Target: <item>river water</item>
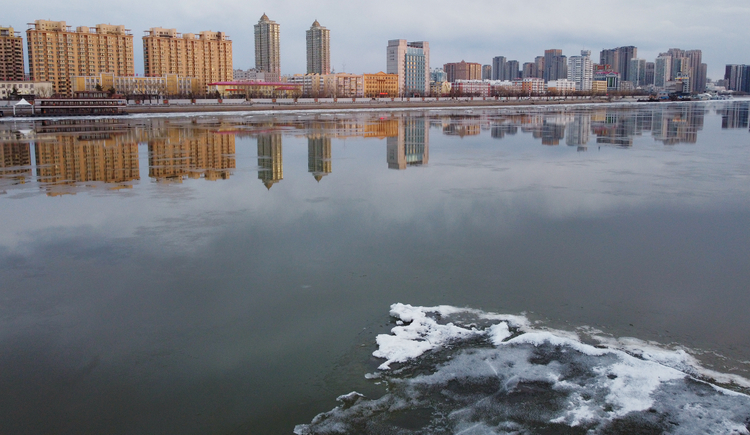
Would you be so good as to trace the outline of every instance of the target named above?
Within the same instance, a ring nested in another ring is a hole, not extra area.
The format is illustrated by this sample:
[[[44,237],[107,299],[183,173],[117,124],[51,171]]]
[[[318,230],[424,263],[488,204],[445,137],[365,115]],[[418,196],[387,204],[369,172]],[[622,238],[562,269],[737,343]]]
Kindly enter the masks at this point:
[[[178,434],[405,433],[687,433],[701,421],[723,433],[744,433],[750,423],[750,315],[750,135],[748,129],[750,101],[727,102],[385,111],[250,113],[98,119],[2,120],[0,130],[0,433]]]

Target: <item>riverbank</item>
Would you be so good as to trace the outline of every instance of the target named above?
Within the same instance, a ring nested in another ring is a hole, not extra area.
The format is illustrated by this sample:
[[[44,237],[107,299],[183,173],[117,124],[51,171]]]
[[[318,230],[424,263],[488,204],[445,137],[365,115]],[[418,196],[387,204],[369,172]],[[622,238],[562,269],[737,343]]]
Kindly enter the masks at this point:
[[[540,105],[584,104],[607,103],[608,99],[551,99],[541,98],[513,100],[498,100],[492,99],[457,99],[429,100],[361,101],[294,102],[293,100],[273,102],[269,101],[246,103],[222,102],[208,103],[202,102],[183,104],[176,104],[130,105],[123,109],[124,112],[134,114],[163,113],[174,113],[260,111],[272,110],[276,111],[333,110],[366,109],[379,109],[434,108],[457,107],[486,107],[509,106]]]

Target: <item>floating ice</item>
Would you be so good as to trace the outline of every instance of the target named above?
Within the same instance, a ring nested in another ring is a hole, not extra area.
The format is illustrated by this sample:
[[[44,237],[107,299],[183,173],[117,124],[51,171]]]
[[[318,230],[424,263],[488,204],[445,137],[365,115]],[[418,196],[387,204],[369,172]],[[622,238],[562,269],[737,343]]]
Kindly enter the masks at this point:
[[[355,392],[339,397],[341,405],[316,417],[311,424],[296,426],[297,435],[367,433],[423,434],[450,434],[557,433],[662,433],[685,434],[701,433],[750,434],[750,396],[716,386],[701,368],[683,350],[669,351],[635,339],[616,340],[603,337],[597,346],[582,343],[573,332],[534,330],[526,319],[446,306],[422,307],[394,303],[390,311],[397,324],[390,333],[377,336],[378,349],[372,355],[385,359],[376,378],[388,384],[388,393],[377,399],[368,399]],[[742,387],[749,381],[735,376],[721,379]]]

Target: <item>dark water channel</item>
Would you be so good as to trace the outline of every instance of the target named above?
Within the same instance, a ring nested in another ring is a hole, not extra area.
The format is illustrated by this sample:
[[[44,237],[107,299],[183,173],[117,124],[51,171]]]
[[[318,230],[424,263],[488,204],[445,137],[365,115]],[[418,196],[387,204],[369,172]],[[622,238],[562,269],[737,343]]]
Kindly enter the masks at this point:
[[[371,355],[376,334],[390,330],[389,305],[398,302],[429,306],[444,304],[526,316],[554,328],[592,327],[617,337],[630,337],[688,348],[712,370],[750,377],[750,139],[747,100],[730,102],[552,108],[332,113],[298,113],[55,121],[4,121],[0,123],[0,405],[0,433],[219,434],[285,433],[336,405],[335,397],[356,390],[377,395],[380,387],[363,378],[380,363]]]

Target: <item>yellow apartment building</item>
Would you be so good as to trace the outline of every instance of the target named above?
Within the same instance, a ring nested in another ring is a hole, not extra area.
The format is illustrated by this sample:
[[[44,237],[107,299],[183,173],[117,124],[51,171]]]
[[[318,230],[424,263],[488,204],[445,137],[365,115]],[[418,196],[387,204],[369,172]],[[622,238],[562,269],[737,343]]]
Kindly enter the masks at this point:
[[[22,37],[14,31],[13,27],[4,27],[0,26],[0,81],[19,81],[24,80],[25,72],[24,68],[23,45]]]
[[[367,98],[392,98],[398,96],[399,79],[397,74],[387,74],[381,71],[375,74],[363,74],[364,96]]]
[[[71,78],[75,76],[88,76],[104,72],[110,72],[117,76],[134,76],[133,49],[133,37],[129,30],[120,25],[99,24],[92,28],[81,26],[74,31],[63,21],[36,20],[27,31],[29,71],[32,81],[51,81],[55,94],[72,95]]]
[[[233,80],[232,42],[224,32],[202,31],[198,35],[191,33],[182,34],[173,29],[151,28],[143,38],[144,62],[144,72],[147,77],[159,77],[174,74],[181,77],[190,77],[196,80],[201,93],[206,92],[206,88],[209,83]]]

